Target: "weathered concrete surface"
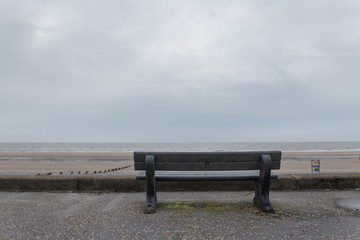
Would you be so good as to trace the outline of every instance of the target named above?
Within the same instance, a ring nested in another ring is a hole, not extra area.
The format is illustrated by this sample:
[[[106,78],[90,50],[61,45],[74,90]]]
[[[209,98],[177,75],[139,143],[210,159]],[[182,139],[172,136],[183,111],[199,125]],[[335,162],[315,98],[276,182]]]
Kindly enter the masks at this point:
[[[113,176],[93,176],[89,177],[85,176],[0,176],[0,191],[59,191],[82,192],[94,192],[98,191],[103,192],[137,192],[146,190],[142,182],[136,181],[134,176]]]
[[[0,191],[60,191],[83,192],[141,192],[145,191],[145,181],[136,181],[134,175],[126,176],[121,175],[75,176],[12,176],[6,175],[0,177]],[[292,175],[279,175],[279,179],[271,181],[271,190],[292,191],[318,189],[353,189],[360,188],[360,174],[294,174]],[[170,181],[168,182],[158,182],[158,191],[229,191],[254,190],[253,182],[215,181]]]
[[[145,203],[145,197],[143,193],[85,193],[13,192],[0,192],[0,239],[139,239],[289,239],[360,239],[360,215],[359,211],[337,206],[336,202],[340,199],[344,201],[348,199],[360,200],[360,191],[294,191],[288,192],[271,191],[271,199],[276,211],[274,214],[265,214],[252,204],[253,192],[236,192],[162,192],[158,193],[159,208],[155,214],[142,214]]]
[[[292,175],[295,179],[297,186],[297,190],[320,189],[344,189],[359,188],[360,184],[360,174],[354,173],[356,174],[306,174]]]
[[[0,190],[3,191],[77,191],[78,187],[78,179],[72,177],[40,176],[0,176]]]
[[[142,184],[135,180],[135,176],[98,176],[94,177],[78,177],[77,179],[79,183],[79,188],[74,191],[83,192],[95,192],[99,191],[108,192],[141,192],[145,191],[145,184]]]

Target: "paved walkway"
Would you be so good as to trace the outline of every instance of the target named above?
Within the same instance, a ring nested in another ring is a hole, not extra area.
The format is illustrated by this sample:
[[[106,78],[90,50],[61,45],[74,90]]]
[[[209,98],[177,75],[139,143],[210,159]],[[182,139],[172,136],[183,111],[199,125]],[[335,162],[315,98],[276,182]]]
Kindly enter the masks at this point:
[[[276,210],[276,214],[264,214],[252,205],[253,191],[242,192],[158,192],[159,208],[156,214],[146,216],[142,212],[145,202],[145,193],[73,193],[25,192],[0,192],[0,239],[360,239],[360,192],[353,187],[354,191],[318,191],[284,192],[271,191],[270,196],[272,203]],[[68,153],[64,155],[54,155],[30,156],[33,160],[21,159],[16,156],[5,156],[0,154],[0,175],[45,175],[49,173],[53,175],[96,175],[115,175],[134,175],[132,156],[119,156],[115,154],[104,157],[91,155],[75,156]],[[321,160],[321,173],[356,173],[360,173],[360,162],[358,153],[322,154],[313,153],[291,154],[283,154],[281,170],[276,172],[286,178],[286,174],[311,173],[311,160]],[[41,179],[51,182],[55,179],[79,185],[72,177],[24,177],[32,179],[34,186],[39,186]],[[92,177],[83,179],[97,185],[103,182],[91,182]],[[290,177],[289,179],[301,181],[301,178]],[[109,186],[109,179],[104,179],[104,183]],[[15,176],[13,180],[18,181],[22,177]],[[346,183],[348,181],[341,181],[335,184]],[[128,185],[128,178],[123,184]],[[317,175],[306,175],[312,178]],[[117,188],[120,183],[115,181]],[[307,177],[303,182],[308,182]]]
[[[360,239],[360,212],[355,207],[360,205],[360,191],[296,192],[280,192],[272,191],[271,200],[276,210],[275,214],[265,214],[257,209],[251,202],[253,192],[158,192],[158,199],[160,206],[157,212],[151,215],[141,213],[145,203],[145,193],[105,193],[101,194],[55,193],[28,193],[0,192],[0,239],[153,239]]]

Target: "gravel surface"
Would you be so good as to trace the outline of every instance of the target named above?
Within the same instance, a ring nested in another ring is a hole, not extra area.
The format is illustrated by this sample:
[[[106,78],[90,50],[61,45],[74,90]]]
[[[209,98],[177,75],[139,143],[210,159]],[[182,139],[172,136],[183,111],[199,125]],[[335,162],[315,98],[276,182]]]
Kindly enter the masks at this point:
[[[145,193],[110,193],[92,194],[36,192],[32,193],[0,192],[0,239],[360,239],[360,211],[353,208],[348,208],[346,203],[354,205],[358,204],[360,200],[360,191],[352,191],[271,192],[271,201],[277,211],[273,214],[265,214],[251,204],[253,192],[158,192],[159,207],[156,213],[151,215],[142,214],[145,203]]]

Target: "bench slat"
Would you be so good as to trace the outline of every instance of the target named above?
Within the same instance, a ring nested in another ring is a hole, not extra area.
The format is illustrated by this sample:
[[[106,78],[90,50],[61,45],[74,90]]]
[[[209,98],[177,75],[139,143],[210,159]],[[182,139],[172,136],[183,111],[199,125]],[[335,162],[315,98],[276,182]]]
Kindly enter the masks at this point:
[[[251,181],[259,179],[259,170],[252,170],[250,171],[155,171],[155,177],[157,181],[213,181],[211,180],[218,181],[230,181],[243,180],[247,180]],[[139,180],[145,180],[146,178],[145,173],[146,172],[142,171],[137,174],[136,179]],[[277,174],[272,174],[270,179],[277,179]]]
[[[159,162],[155,161],[155,170],[172,170],[187,171],[206,170],[210,171],[221,170],[255,170],[260,169],[260,162],[212,162],[208,163],[202,162],[187,162],[183,163],[173,162]],[[135,170],[145,170],[145,162],[135,162]],[[280,169],[280,162],[278,161],[276,162],[272,162],[272,169]]]
[[[266,154],[271,155],[272,161],[280,161],[281,157],[281,151],[257,151],[253,152],[134,152],[134,162],[143,162],[146,155],[156,155],[156,162],[249,162],[258,161],[260,156]]]
[[[272,159],[272,169],[280,169],[281,161],[281,151],[257,151],[253,152],[182,152],[134,152],[135,170],[145,170],[145,155],[155,155],[155,170],[173,170],[186,171],[209,170],[213,171],[220,170],[258,170],[260,167],[260,155],[270,155]]]

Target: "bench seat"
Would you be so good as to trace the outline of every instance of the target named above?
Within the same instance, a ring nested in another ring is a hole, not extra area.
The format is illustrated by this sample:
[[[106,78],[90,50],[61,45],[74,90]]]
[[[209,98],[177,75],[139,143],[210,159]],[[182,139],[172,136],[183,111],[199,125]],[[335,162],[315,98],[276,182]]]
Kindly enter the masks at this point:
[[[254,181],[259,178],[260,170],[248,170],[246,171],[155,171],[155,179],[158,181],[240,181],[245,180]],[[145,171],[141,171],[136,175],[136,180],[146,180],[146,175]],[[272,173],[270,177],[272,179],[277,179],[278,177],[277,175]]]

